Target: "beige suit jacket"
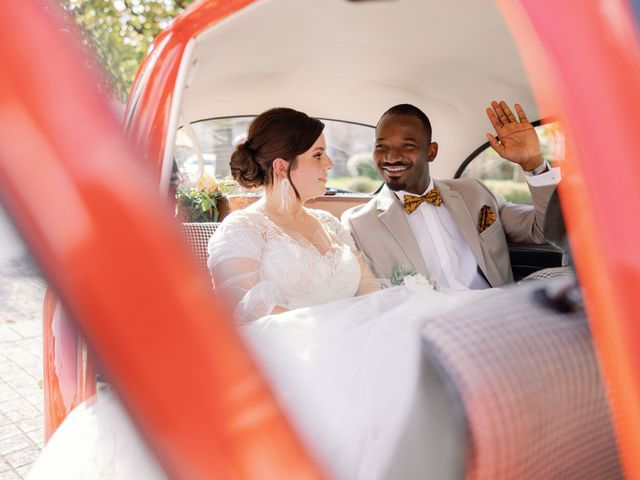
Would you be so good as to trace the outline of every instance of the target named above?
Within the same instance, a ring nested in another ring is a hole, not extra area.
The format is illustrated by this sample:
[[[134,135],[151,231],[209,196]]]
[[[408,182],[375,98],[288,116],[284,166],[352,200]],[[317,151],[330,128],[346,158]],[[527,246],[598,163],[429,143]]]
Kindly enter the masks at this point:
[[[444,204],[449,211],[476,260],[481,271],[492,286],[497,287],[513,281],[507,242],[520,243],[544,243],[543,228],[546,207],[555,186],[535,187],[529,185],[533,206],[513,204],[493,193],[480,181],[470,178],[450,180],[434,180],[434,185],[440,189]],[[365,254],[377,276],[389,279],[396,264],[410,267],[429,278],[429,274],[418,244],[419,239],[415,239],[400,201],[393,192],[385,186],[380,193],[365,204],[348,210],[342,216],[343,223],[352,235],[358,248]],[[480,211],[484,205],[491,207],[496,214],[496,221],[480,233],[478,227]]]

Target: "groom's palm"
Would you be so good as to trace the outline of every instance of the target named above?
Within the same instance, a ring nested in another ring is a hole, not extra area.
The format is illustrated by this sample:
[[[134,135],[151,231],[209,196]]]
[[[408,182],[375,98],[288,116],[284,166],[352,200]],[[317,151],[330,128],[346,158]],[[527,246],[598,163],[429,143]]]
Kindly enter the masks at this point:
[[[539,153],[540,149],[538,137],[533,126],[528,122],[526,123],[508,124],[496,130],[500,139],[503,149],[498,151],[499,155],[506,159],[516,163],[521,164],[529,158]]]
[[[528,120],[520,105],[516,103],[515,108],[518,115],[517,120],[505,102],[492,102],[492,107],[487,109],[487,114],[500,140],[488,133],[487,137],[491,145],[502,158],[521,165],[526,170],[530,170],[539,165],[541,161],[540,144],[534,128]]]

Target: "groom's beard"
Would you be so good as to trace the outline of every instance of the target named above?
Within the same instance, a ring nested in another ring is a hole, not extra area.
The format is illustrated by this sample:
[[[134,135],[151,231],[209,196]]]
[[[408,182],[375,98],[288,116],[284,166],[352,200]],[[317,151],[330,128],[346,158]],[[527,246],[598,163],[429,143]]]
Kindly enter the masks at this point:
[[[407,179],[406,175],[411,172],[412,166],[401,163],[385,163],[379,164],[376,169],[388,188],[394,191],[406,190],[407,184]],[[399,175],[393,175],[393,173],[386,170],[387,167],[404,167],[409,168]]]
[[[402,191],[406,190],[406,183],[407,182],[402,179],[387,179],[386,178],[385,183],[390,190],[395,191]]]
[[[378,167],[378,172],[389,189],[393,191],[404,191],[418,195],[422,195],[429,185],[431,180],[428,168],[420,169],[418,166],[410,164],[383,164]],[[394,174],[384,167],[409,167],[400,174]]]

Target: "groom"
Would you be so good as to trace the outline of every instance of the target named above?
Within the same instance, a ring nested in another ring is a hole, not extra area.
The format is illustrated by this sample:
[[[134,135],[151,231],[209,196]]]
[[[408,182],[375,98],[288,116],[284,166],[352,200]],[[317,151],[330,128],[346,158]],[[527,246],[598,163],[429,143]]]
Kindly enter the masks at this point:
[[[429,162],[435,160],[439,144],[432,142],[430,121],[420,109],[410,104],[396,105],[383,114],[377,124],[374,162],[385,183],[382,191],[366,204],[346,211],[341,218],[358,246],[370,260],[376,275],[389,279],[396,267],[411,268],[443,287],[462,289],[479,289],[504,285],[513,281],[507,242],[528,243],[544,243],[543,231],[544,215],[548,201],[560,177],[559,168],[551,168],[542,156],[536,132],[519,105],[515,104],[516,118],[506,103],[494,101],[486,111],[499,139],[487,134],[490,144],[502,158],[521,165],[532,197],[533,206],[515,205],[494,194],[477,179],[433,180],[429,172]]]

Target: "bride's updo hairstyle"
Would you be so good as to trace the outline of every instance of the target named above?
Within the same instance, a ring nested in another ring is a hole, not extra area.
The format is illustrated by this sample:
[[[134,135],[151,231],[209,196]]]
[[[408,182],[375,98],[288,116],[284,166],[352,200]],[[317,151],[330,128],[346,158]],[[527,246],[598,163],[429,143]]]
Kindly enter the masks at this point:
[[[277,158],[281,158],[288,162],[287,176],[297,198],[301,198],[291,179],[290,171],[296,167],[296,157],[309,150],[321,134],[325,125],[318,120],[310,117],[304,113],[288,108],[275,108],[266,111],[255,118],[250,125],[246,141],[238,145],[231,157],[230,166],[232,175],[239,185],[245,188],[254,188],[273,185],[274,181],[273,161]]]

